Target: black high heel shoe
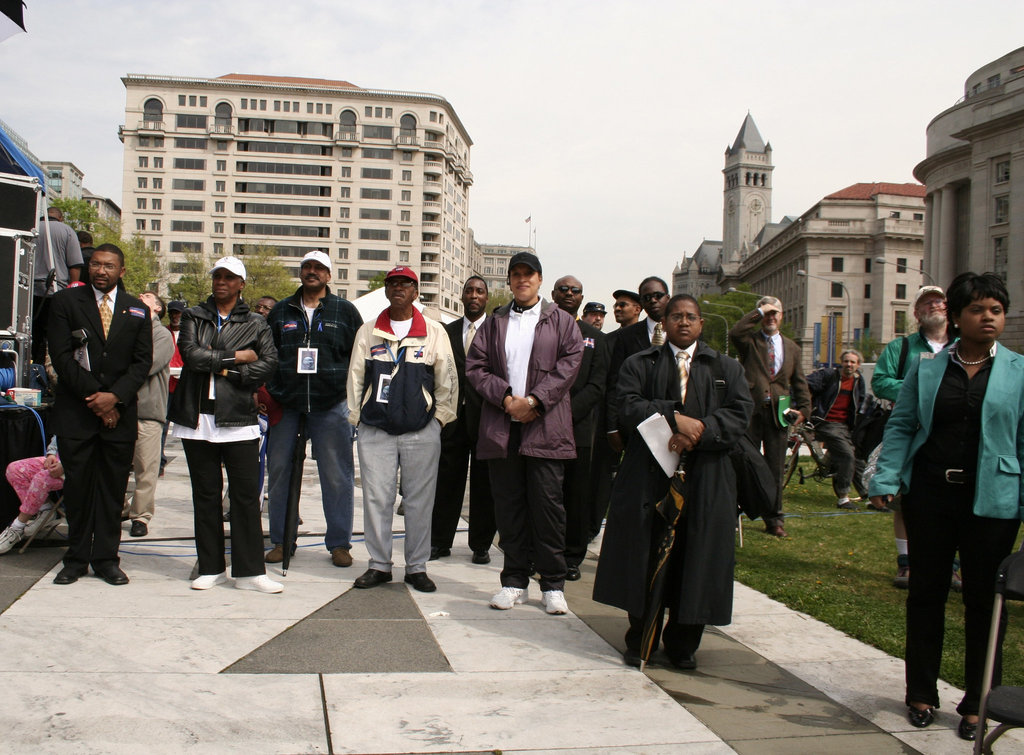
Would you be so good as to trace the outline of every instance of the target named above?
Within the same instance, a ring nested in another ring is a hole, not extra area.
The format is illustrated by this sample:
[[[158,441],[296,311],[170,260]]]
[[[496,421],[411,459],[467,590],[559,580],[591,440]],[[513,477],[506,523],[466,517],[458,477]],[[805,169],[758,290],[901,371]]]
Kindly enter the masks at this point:
[[[975,741],[977,736],[978,722],[971,723],[965,718],[961,718],[957,731],[958,736],[962,739],[969,741]]]
[[[908,705],[907,714],[909,722],[915,727],[920,728],[924,728],[930,725],[934,722],[934,708],[930,707],[923,709],[919,709]]]

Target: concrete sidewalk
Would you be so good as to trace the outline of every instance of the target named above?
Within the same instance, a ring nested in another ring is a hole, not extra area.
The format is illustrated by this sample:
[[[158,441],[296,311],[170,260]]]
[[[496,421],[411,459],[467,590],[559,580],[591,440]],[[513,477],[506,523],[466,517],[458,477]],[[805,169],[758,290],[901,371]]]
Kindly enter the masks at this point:
[[[168,454],[175,457],[159,485],[157,510],[146,539],[122,538],[122,565],[132,582],[114,588],[92,577],[64,587],[51,584],[61,549],[37,548],[0,557],[0,630],[4,646],[0,677],[6,703],[0,716],[3,751],[51,752],[370,753],[484,752],[815,753],[858,750],[867,753],[968,753],[971,746],[955,737],[957,690],[942,689],[945,707],[932,728],[916,731],[903,716],[903,663],[737,584],[733,626],[707,632],[694,673],[654,664],[645,675],[623,665],[620,655],[625,616],[589,600],[597,552],[584,564],[582,580],[566,586],[572,616],[546,616],[534,587],[529,604],[502,613],[486,605],[498,585],[501,555],[494,547],[491,566],[474,566],[462,531],[451,556],[427,565],[439,591],[419,594],[402,583],[401,517],[396,517],[395,582],[368,591],[349,590],[367,563],[362,541],[353,544],[354,567],[333,568],[322,540],[323,522],[314,462],[307,460],[303,484],[301,544],[289,571],[279,595],[264,595],[221,586],[205,592],[190,591],[188,581],[195,562],[188,476],[178,443],[168,441]],[[361,532],[361,504],[357,487],[356,529]],[[1019,736],[1001,747],[1009,751],[1024,742]]]

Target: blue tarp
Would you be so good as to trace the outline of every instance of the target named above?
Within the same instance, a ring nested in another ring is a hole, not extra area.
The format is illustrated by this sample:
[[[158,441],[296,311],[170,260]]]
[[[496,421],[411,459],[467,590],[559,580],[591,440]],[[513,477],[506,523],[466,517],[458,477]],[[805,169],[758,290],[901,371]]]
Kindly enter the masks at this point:
[[[38,179],[45,193],[46,183],[44,173],[30,161],[13,142],[4,131],[0,129],[0,173],[6,173],[34,177]]]

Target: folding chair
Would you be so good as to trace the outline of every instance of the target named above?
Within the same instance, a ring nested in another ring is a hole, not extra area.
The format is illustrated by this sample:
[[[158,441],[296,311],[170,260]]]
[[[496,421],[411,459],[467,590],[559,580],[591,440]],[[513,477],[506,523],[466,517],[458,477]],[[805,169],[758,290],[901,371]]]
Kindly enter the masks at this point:
[[[999,624],[1006,600],[1024,601],[1024,551],[1018,551],[1004,559],[997,574],[992,620],[982,684],[982,692],[979,714],[979,726],[974,748],[975,755],[992,754],[992,744],[1009,729],[1024,727],[1024,687],[999,686],[991,688],[995,659],[999,642]],[[999,723],[986,737],[987,719],[991,719]]]
[[[50,496],[53,507],[37,515],[43,519],[30,537],[27,538],[19,550],[19,554],[24,552],[37,537],[44,537],[48,536],[56,529],[59,524],[59,518],[66,517],[64,510],[63,496],[55,491]]]

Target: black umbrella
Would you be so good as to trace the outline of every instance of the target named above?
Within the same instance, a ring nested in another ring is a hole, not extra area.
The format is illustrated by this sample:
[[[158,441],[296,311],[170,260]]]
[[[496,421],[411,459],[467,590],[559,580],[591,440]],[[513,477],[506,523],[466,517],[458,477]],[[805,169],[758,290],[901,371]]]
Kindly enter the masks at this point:
[[[306,455],[306,437],[305,433],[306,419],[305,414],[300,414],[297,425],[292,458],[292,468],[285,515],[282,562],[282,575],[286,576],[292,554],[296,546],[299,517],[299,503],[304,463]]]
[[[652,525],[652,543],[656,543],[656,550],[648,568],[647,591],[643,616],[640,652],[642,672],[654,650],[654,643],[661,625],[664,606],[664,593],[667,574],[667,567],[675,541],[676,527],[684,507],[683,486],[686,474],[684,466],[685,457],[683,457],[675,474],[672,475],[668,492],[655,506],[654,521]]]

